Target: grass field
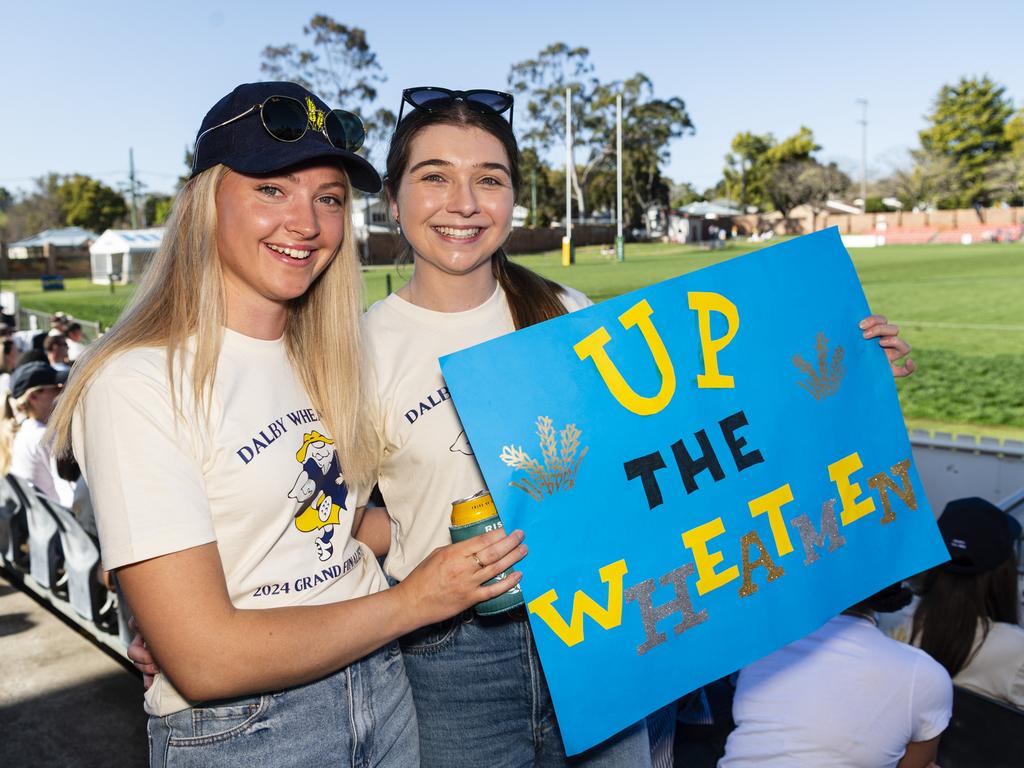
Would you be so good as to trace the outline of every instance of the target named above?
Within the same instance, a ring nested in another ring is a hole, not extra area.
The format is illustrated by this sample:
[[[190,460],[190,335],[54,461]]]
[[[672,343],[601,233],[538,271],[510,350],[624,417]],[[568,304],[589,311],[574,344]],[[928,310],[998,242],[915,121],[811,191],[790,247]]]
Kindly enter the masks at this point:
[[[973,245],[899,246],[850,251],[872,309],[901,324],[902,335],[913,345],[920,372],[898,383],[904,412],[910,425],[965,433],[1024,439],[1024,244],[979,244]],[[598,301],[752,251],[758,246],[742,242],[714,252],[672,244],[629,245],[623,264],[596,247],[579,248],[573,268],[563,268],[559,251],[515,258],[519,262],[584,292]],[[42,293],[38,281],[6,282],[2,288],[16,290],[24,307],[53,312],[59,309],[109,326],[131,294],[131,287],[117,287],[113,296],[106,286],[94,286],[86,280],[69,280],[67,291]],[[386,279],[390,274],[393,291],[403,284],[411,272],[411,266],[392,268],[372,268],[363,273],[369,302],[386,296]]]

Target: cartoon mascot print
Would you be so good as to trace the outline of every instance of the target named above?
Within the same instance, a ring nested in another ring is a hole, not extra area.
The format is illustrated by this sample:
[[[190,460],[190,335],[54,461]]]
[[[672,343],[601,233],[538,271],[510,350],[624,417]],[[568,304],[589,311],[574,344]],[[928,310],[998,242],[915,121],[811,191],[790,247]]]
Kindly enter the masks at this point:
[[[314,540],[315,550],[320,561],[328,561],[334,553],[334,526],[340,523],[341,509],[347,510],[346,504],[348,489],[341,472],[339,460],[333,447],[334,442],[314,430],[304,435],[302,445],[296,454],[296,459],[303,467],[287,497],[299,501],[300,507],[295,517],[295,527],[303,533],[320,532]]]

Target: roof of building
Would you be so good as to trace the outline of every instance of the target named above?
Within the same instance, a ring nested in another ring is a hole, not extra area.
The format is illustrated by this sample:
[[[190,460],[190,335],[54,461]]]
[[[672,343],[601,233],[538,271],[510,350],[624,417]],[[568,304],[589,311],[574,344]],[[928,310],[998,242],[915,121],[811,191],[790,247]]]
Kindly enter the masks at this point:
[[[691,216],[699,216],[712,218],[741,215],[742,211],[717,202],[698,201],[690,204],[679,209],[680,213]]]
[[[47,244],[56,247],[80,247],[95,240],[99,237],[96,233],[80,227],[59,228],[47,229],[22,240],[10,244],[9,247],[40,248]]]
[[[90,253],[110,253],[144,251],[152,251],[159,247],[165,231],[164,227],[147,229],[123,230],[107,229],[90,248]]]

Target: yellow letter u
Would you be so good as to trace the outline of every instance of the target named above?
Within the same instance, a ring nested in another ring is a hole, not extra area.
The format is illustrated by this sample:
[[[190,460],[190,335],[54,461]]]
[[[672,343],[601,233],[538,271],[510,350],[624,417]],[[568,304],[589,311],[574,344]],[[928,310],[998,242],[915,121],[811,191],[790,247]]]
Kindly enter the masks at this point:
[[[638,325],[661,376],[661,389],[654,397],[645,397],[637,394],[626,381],[603,347],[612,339],[603,325],[573,347],[580,360],[592,358],[597,369],[609,390],[618,402],[629,411],[644,416],[656,414],[668,405],[675,391],[676,381],[673,365],[663,342],[651,320],[652,309],[646,300],[642,300],[618,317],[619,321],[625,330]]]

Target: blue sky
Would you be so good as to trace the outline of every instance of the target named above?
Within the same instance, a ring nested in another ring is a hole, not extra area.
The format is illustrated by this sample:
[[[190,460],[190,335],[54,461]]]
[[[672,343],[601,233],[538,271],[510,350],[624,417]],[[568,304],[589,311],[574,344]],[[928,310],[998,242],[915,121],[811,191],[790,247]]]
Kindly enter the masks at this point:
[[[656,95],[683,97],[698,132],[673,144],[668,176],[704,188],[718,180],[732,135],[742,130],[788,135],[806,123],[824,147],[820,155],[857,174],[860,154],[859,98],[869,99],[868,172],[877,176],[903,161],[940,86],[961,76],[987,74],[1005,86],[1018,107],[1024,106],[1024,67],[1019,54],[1024,36],[1024,1],[1002,0],[973,4],[931,0],[831,4],[801,0],[780,3],[647,0],[572,2],[521,0],[507,4],[443,0],[346,3],[183,0],[161,4],[115,0],[33,2],[0,0],[0,46],[5,64],[3,117],[0,121],[0,185],[21,190],[46,171],[87,173],[115,186],[127,182],[129,147],[133,147],[139,178],[153,190],[168,191],[184,168],[182,158],[207,108],[238,83],[260,79],[259,54],[265,45],[302,41],[301,26],[318,11],[365,30],[388,79],[380,89],[381,104],[397,110],[401,88],[411,85],[504,88],[510,64],[532,56],[555,40],[589,47],[597,75],[606,81],[644,72],[654,81]]]

